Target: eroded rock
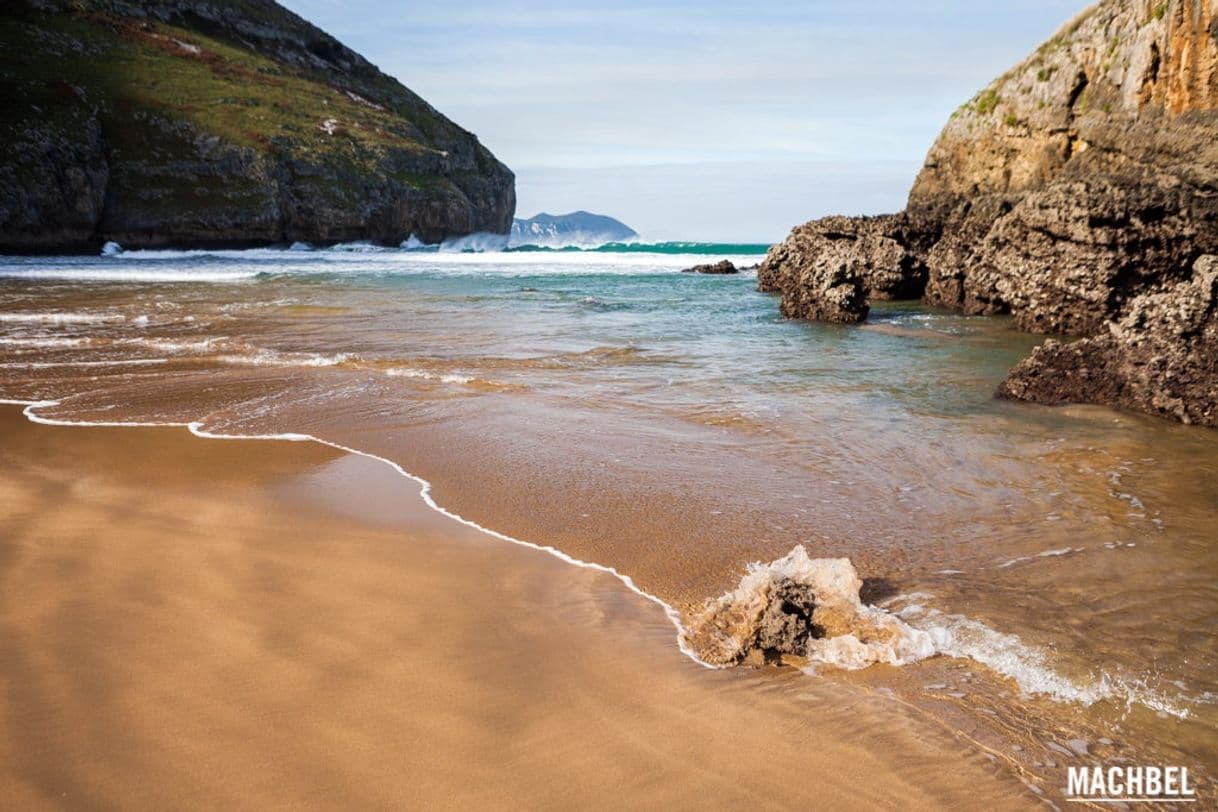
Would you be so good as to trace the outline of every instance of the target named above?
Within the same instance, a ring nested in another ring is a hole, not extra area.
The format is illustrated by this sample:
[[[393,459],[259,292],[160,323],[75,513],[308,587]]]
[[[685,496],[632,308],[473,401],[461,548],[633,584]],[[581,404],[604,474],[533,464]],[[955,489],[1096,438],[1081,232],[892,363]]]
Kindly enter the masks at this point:
[[[780,308],[785,316],[843,323],[859,322],[865,318],[869,310],[868,299],[914,299],[922,294],[926,279],[925,265],[905,242],[902,218],[891,216],[875,217],[830,217],[812,221],[797,228],[781,243],[771,248],[758,270],[758,289],[782,294]]]
[[[1107,324],[1101,333],[1069,344],[1051,340],[1020,362],[999,388],[999,396],[1049,404],[1073,402],[1103,404],[1160,415],[1186,423],[1218,427],[1218,257],[1207,255],[1195,262],[1192,278],[1134,298],[1125,317]]]

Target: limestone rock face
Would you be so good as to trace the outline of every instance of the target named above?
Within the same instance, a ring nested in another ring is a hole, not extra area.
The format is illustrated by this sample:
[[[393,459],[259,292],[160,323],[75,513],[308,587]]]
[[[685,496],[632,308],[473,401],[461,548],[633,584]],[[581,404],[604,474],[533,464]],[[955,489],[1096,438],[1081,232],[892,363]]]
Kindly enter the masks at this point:
[[[1186,278],[1193,259],[1218,247],[1218,42],[1213,35],[1217,5],[1211,0],[1176,0],[1168,3],[1106,1],[1084,12],[1029,58],[999,78],[955,112],[930,151],[909,197],[908,214],[935,243],[928,253],[928,301],[977,313],[1011,312],[1021,327],[1034,332],[1088,334],[1122,313],[1134,297],[1164,282]]]
[[[18,0],[0,16],[0,44],[6,55],[0,86],[7,102],[0,130],[0,252],[58,252],[95,250],[110,239],[129,247],[253,245],[289,241],[328,242],[363,239],[395,245],[413,234],[428,242],[479,231],[507,233],[515,208],[514,175],[470,134],[335,39],[270,0],[215,4],[190,0],[151,0],[134,4],[116,0]]]
[[[1190,212],[1189,192],[1153,181],[1138,185],[1102,178],[1057,182],[1026,194],[1006,211],[1003,200],[991,200],[990,212],[966,215],[963,221],[948,228],[927,256],[931,271],[925,297],[930,302],[974,314],[1011,313],[1020,328],[1031,332],[1082,335],[1093,333],[1109,318],[1119,317],[1132,298],[1163,283],[1187,277],[1189,266],[1201,248],[1197,222]],[[994,209],[1003,212],[989,219]]]
[[[1033,368],[1015,370],[1003,394],[1040,400],[1107,403],[1201,423],[1214,410],[1214,387],[1195,383],[1180,386],[1180,375],[1204,376],[1211,365],[1194,356],[1205,344],[1152,326],[1139,328],[1145,341],[1117,340],[1111,330],[1129,330],[1127,318],[1154,319],[1173,311],[1165,301],[1194,313],[1199,257],[1218,253],[1218,0],[1102,0],[1079,15],[1033,54],[990,84],[955,112],[930,150],[901,214],[881,219],[884,240],[853,239],[844,263],[855,270],[872,297],[894,290],[972,314],[1010,313],[1019,327],[1032,332],[1094,337],[1093,343],[1054,344],[1035,355],[1039,364],[1074,353],[1088,372],[1051,382],[1051,391],[1029,383]],[[782,291],[783,313],[816,319],[818,309],[787,304],[815,299],[822,286],[818,277],[791,273],[843,253],[808,234],[822,231],[829,218],[799,227],[768,258],[769,271],[758,279],[763,290]],[[1099,384],[1104,375],[1121,375],[1152,344],[1164,361],[1139,368],[1136,387],[1123,377]],[[1180,403],[1168,409],[1146,393],[1159,386]],[[892,282],[878,285],[875,269],[895,269]]]

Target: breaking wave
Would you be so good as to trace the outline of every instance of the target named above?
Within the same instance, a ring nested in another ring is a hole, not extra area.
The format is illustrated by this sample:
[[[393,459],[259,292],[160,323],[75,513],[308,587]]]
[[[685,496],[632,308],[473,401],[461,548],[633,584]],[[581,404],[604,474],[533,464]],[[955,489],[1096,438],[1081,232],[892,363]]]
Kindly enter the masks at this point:
[[[882,609],[863,604],[859,594],[863,584],[849,559],[811,559],[801,544],[784,557],[768,563],[753,563],[737,587],[707,604],[682,631],[684,641],[706,661],[719,665],[736,664],[756,654],[766,657],[794,655],[844,668],[861,668],[876,663],[903,665],[937,654],[939,647],[931,633],[912,628],[898,617]]]
[[[937,655],[973,660],[1000,675],[1014,680],[1023,692],[1088,706],[1105,699],[1143,706],[1184,719],[1190,713],[1181,701],[1160,695],[1140,681],[1101,675],[1084,683],[1055,671],[1042,651],[1021,641],[1016,635],[999,632],[971,618],[947,614],[912,603],[897,613],[863,603],[859,595],[863,584],[849,558],[812,559],[801,544],[785,556],[768,563],[752,563],[736,588],[707,603],[680,631],[681,642],[709,665],[728,666],[750,661],[771,661],[791,655],[812,663],[854,670],[875,664],[906,665]]]
[[[763,243],[721,243],[668,241],[651,243],[641,242],[613,242],[595,246],[545,246],[525,244],[510,246],[507,250],[511,252],[604,253],[641,253],[721,256],[736,255],[764,255],[771,246]]]

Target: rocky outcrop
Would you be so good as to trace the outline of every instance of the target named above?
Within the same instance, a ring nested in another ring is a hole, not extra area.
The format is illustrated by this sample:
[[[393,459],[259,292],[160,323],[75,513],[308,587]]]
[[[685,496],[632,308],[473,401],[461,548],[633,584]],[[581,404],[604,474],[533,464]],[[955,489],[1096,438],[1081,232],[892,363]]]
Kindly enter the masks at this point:
[[[904,218],[899,216],[851,217],[833,216],[810,222],[794,229],[784,242],[771,248],[758,270],[759,290],[782,293],[780,309],[786,316],[848,323],[864,320],[868,311],[867,299],[905,299],[919,297],[925,285],[925,265],[906,245]]]
[[[1017,365],[999,389],[999,396],[1050,404],[1078,401],[1107,404],[1176,419],[1185,423],[1218,427],[1218,257],[1208,254],[1196,262],[1192,279],[1133,299],[1126,315],[1118,322],[1109,322],[1100,334],[1068,344],[1050,340]]]
[[[95,250],[110,239],[129,247],[252,245],[296,240],[321,243],[361,239],[395,245],[413,234],[429,242],[480,231],[508,233],[515,207],[514,176],[470,134],[341,43],[270,0],[215,4],[186,0],[155,0],[151,2],[28,0],[5,10],[0,29],[6,53],[0,87],[8,100],[0,131],[0,252],[53,252]]]
[[[741,271],[729,260],[725,259],[715,263],[702,264],[683,269],[681,273],[697,273],[711,275],[728,275],[737,274]]]
[[[1209,0],[1178,0],[1168,3],[1107,1],[1080,15],[1034,54],[957,110],[932,148],[909,196],[908,215],[936,240],[928,254],[928,301],[977,313],[1011,312],[1022,329],[1046,333],[1089,334],[1123,313],[1133,298],[1163,283],[1187,277],[1193,260],[1218,248],[1218,43],[1212,33],[1216,6]]]
[[[1079,15],[1033,55],[990,84],[954,114],[930,150],[901,215],[880,219],[887,242],[850,239],[845,250],[799,236],[801,231],[824,232],[823,220],[800,227],[767,258],[766,287],[783,292],[784,313],[816,318],[817,308],[784,305],[818,296],[815,281],[801,294],[799,269],[815,262],[806,252],[826,252],[833,263],[853,267],[866,288],[880,287],[869,281],[868,268],[909,267],[902,293],[972,314],[1010,313],[1021,329],[1040,333],[1098,337],[1106,355],[1133,351],[1127,342],[1108,343],[1112,325],[1122,325],[1138,309],[1144,319],[1165,311],[1146,303],[1192,294],[1198,257],[1218,252],[1218,3],[1213,0],[1104,0]],[[1109,403],[1194,420],[1214,405],[1200,401],[1180,410],[1151,407],[1148,400],[1094,385],[1097,366],[1089,366],[1092,384],[1056,382],[1052,397],[1013,379],[1005,394],[1045,400]],[[1142,387],[1171,389],[1169,365],[1146,368]],[[1212,397],[1212,388],[1189,386],[1180,391],[1181,399]],[[1067,351],[1059,344],[1041,352],[1042,360]],[[900,267],[891,261],[903,251],[914,257]],[[870,227],[864,219],[851,221],[856,235]],[[1076,353],[1089,354],[1096,348],[1080,344]],[[1187,366],[1202,375],[1204,363]]]

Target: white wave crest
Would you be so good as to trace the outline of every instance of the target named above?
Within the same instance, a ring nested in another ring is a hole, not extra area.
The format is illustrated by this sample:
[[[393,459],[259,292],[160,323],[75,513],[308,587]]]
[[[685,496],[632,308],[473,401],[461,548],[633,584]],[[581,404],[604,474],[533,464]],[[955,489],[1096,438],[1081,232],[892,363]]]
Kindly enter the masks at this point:
[[[0,313],[0,323],[65,325],[70,324],[80,324],[111,323],[124,321],[124,316],[117,314],[62,312],[30,312],[28,313]]]
[[[504,251],[508,244],[508,235],[485,232],[481,232],[445,240],[440,245],[439,252],[452,253],[461,253],[472,252],[479,253]]]
[[[401,377],[439,381],[444,383],[457,384],[467,384],[476,380],[472,376],[450,373],[439,373],[428,370],[409,368],[396,367],[386,370],[385,375],[392,377]]]

